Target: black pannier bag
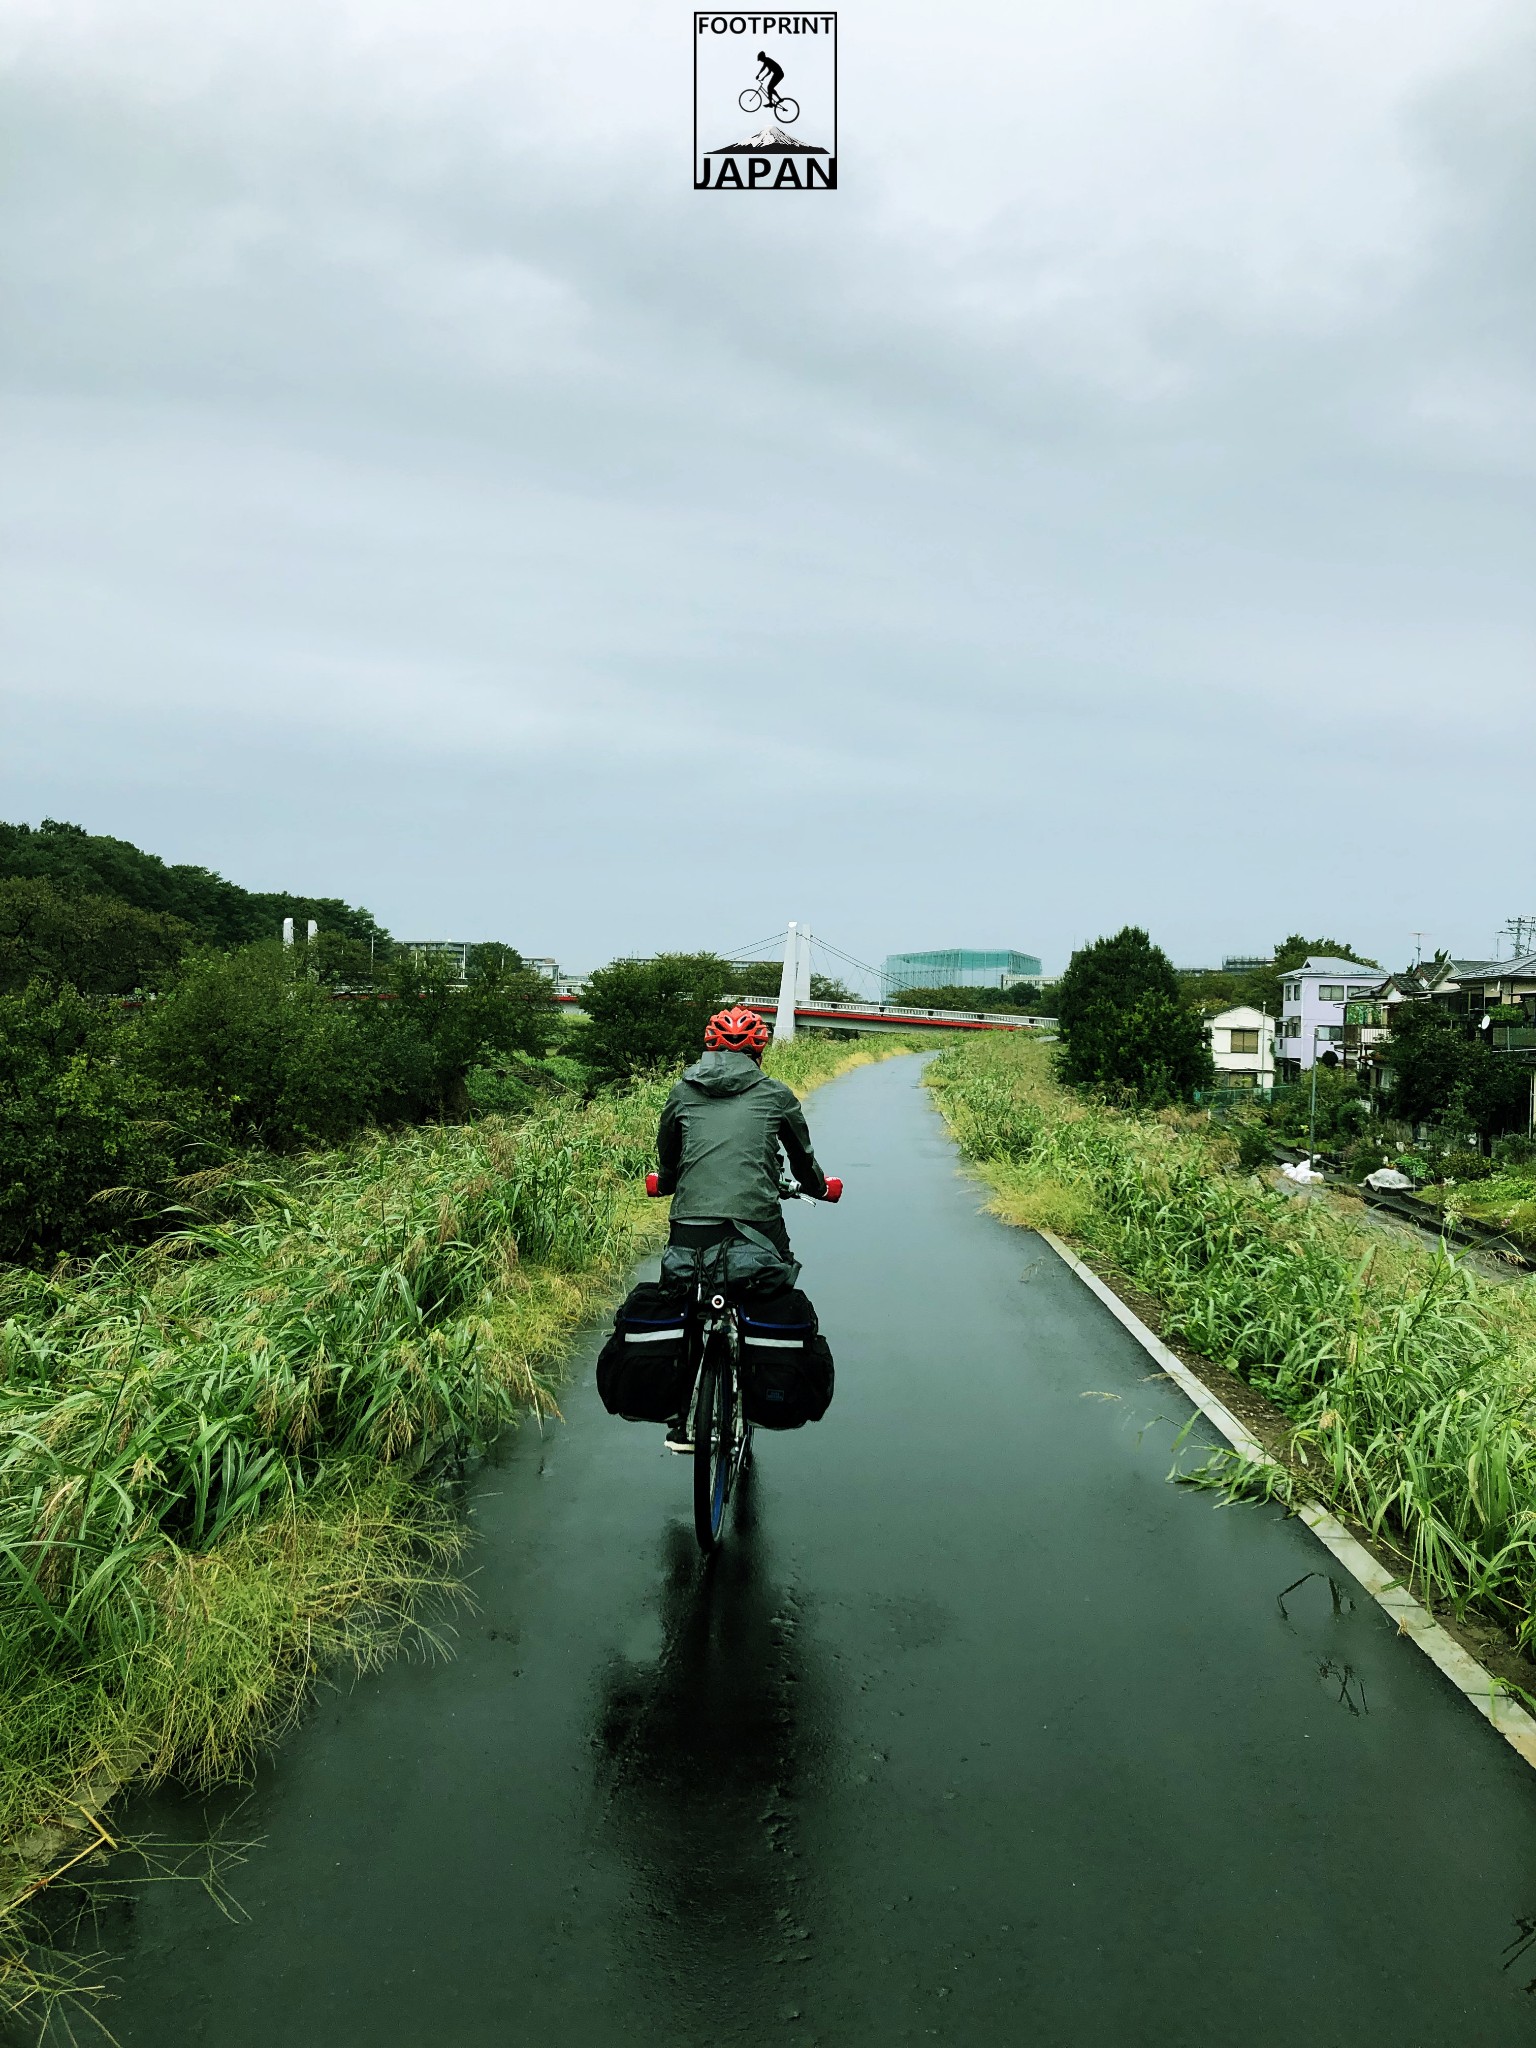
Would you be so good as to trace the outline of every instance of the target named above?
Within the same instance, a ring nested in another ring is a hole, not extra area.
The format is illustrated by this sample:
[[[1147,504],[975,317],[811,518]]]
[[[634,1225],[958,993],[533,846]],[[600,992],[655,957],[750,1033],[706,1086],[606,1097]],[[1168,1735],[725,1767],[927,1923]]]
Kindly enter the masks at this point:
[[[758,1296],[740,1304],[742,1411],[752,1424],[771,1429],[794,1429],[824,1416],[834,1393],[834,1365],[830,1348],[819,1332],[814,1308],[805,1294],[794,1288],[772,1296]]]
[[[608,1412],[627,1420],[667,1423],[685,1412],[690,1393],[686,1335],[687,1298],[675,1288],[644,1282],[633,1290],[616,1314],[614,1328],[597,1361],[597,1388]]]

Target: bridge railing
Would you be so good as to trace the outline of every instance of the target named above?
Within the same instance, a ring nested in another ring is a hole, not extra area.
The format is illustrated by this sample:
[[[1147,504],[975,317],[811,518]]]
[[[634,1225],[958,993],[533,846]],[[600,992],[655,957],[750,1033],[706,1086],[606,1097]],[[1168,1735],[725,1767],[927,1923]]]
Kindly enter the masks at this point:
[[[959,1023],[981,1024],[1001,1028],[1055,1028],[1057,1019],[1012,1011],[1001,1013],[980,1011],[946,1010],[940,1011],[878,1002],[846,1003],[814,1001],[796,1004],[796,1015],[871,1017],[912,1020],[940,1024],[949,1019]],[[736,999],[745,1007],[762,1012],[777,1013],[778,997],[743,996]]]

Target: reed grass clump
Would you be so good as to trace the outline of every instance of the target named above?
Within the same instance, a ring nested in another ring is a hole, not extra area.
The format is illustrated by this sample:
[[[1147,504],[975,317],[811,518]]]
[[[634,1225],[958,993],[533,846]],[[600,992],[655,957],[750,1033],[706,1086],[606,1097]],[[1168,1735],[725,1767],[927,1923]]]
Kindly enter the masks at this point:
[[[1142,1118],[1076,1099],[1054,1083],[1045,1048],[1010,1039],[967,1044],[942,1054],[927,1075],[963,1150],[981,1165],[1004,1215],[1062,1229],[1161,1303],[1166,1330],[1271,1394],[1293,1420],[1292,1448],[1317,1492],[1408,1555],[1425,1594],[1459,1611],[1473,1601],[1510,1628],[1523,1649],[1536,1646],[1536,1287],[1487,1284],[1446,1248],[1362,1234],[1324,1202],[1301,1202],[1238,1170],[1230,1146],[1178,1111]]]

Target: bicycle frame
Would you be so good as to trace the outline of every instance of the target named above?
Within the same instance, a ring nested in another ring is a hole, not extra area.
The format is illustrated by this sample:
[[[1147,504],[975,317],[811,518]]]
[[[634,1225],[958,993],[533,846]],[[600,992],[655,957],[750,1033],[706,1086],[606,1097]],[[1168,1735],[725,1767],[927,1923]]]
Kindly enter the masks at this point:
[[[692,1444],[695,1534],[703,1553],[712,1553],[722,1530],[726,1506],[750,1452],[751,1428],[741,1415],[740,1334],[737,1313],[723,1276],[695,1280],[688,1323],[690,1360],[693,1374],[687,1425]]]

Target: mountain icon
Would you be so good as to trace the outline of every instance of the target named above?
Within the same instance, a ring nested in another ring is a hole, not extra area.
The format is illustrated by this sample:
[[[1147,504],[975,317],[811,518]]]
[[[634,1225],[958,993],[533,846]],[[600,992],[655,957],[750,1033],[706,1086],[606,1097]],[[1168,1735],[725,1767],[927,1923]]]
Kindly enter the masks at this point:
[[[828,151],[820,145],[811,145],[796,140],[776,125],[770,125],[744,141],[728,145],[709,154],[749,153],[756,155],[779,153],[813,154],[828,155]]]

